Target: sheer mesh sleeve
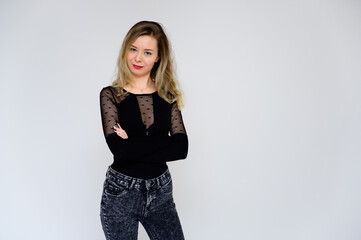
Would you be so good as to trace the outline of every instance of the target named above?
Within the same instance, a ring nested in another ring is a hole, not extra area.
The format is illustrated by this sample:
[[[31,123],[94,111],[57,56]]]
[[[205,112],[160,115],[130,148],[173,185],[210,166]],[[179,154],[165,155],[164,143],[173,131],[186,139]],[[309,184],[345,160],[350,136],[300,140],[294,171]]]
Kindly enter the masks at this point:
[[[109,88],[105,88],[101,91],[100,95],[101,113],[104,136],[107,137],[111,134],[115,132],[114,131],[112,127],[118,123],[119,122],[118,118],[118,114],[114,95],[111,89]]]
[[[171,135],[173,135],[177,133],[181,133],[186,134],[185,128],[184,126],[182,117],[181,112],[178,108],[178,107],[177,103],[173,103],[171,113]]]

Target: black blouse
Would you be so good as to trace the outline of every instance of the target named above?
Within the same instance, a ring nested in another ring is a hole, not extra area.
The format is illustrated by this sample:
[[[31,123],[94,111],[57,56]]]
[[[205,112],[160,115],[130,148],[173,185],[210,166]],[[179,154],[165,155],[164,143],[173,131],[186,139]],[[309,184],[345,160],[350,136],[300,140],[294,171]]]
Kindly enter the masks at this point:
[[[107,144],[114,156],[114,161],[111,167],[115,170],[126,175],[137,178],[146,179],[154,178],[165,172],[168,168],[166,162],[182,159],[186,158],[188,151],[188,140],[181,113],[177,106],[176,102],[170,104],[160,97],[156,92],[149,94],[134,94],[124,90],[125,93],[119,97],[116,96],[116,89],[110,86],[102,89],[100,93],[100,103],[103,129]],[[118,123],[126,132],[129,139],[123,139],[114,132],[113,127]]]

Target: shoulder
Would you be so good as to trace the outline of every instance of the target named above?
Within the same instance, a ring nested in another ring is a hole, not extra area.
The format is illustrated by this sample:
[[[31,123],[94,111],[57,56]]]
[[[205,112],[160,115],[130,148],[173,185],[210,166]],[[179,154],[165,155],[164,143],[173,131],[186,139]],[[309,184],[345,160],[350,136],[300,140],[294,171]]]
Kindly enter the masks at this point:
[[[105,97],[106,98],[110,99],[116,103],[118,104],[127,98],[127,97],[131,95],[129,93],[125,91],[121,91],[121,88],[119,87],[107,86],[102,89],[100,93],[101,98]]]
[[[115,92],[115,88],[111,86],[107,86],[101,89],[101,93],[108,93],[113,92],[114,93]]]
[[[100,97],[101,101],[109,101],[109,100],[113,102],[115,102],[115,97],[114,88],[110,86],[109,86],[102,88],[100,92]]]
[[[112,86],[108,86],[103,88],[102,89],[100,92],[101,95],[113,96],[114,97],[119,95],[120,93],[120,88],[116,88]]]

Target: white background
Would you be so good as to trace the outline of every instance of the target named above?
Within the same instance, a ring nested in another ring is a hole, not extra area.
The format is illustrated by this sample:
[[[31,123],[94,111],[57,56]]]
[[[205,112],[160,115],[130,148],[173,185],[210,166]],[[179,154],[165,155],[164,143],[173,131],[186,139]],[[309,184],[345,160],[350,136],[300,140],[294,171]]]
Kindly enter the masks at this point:
[[[113,160],[102,134],[99,101],[100,88],[110,85],[117,57],[123,38],[131,26],[142,19],[160,21],[166,28],[174,50],[180,82],[186,95],[186,106],[183,112],[190,143],[188,159],[169,164],[173,178],[175,199],[184,230],[187,239],[308,240],[361,240],[361,5],[360,1],[345,0],[333,1],[160,1],[8,1],[0,0],[0,102],[1,106],[0,193],[0,239],[89,240],[104,239],[99,216],[100,199],[106,170]],[[147,239],[144,230],[140,229],[140,239]]]

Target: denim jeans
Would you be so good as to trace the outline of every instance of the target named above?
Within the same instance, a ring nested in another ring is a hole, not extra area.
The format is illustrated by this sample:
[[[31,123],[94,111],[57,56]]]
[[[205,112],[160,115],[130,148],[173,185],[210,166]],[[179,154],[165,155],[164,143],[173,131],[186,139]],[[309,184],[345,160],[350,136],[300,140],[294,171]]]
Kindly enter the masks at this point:
[[[168,169],[160,176],[156,178],[147,180],[130,177],[122,174],[109,167],[106,175],[101,202],[100,216],[103,230],[107,240],[130,240],[137,239],[138,235],[138,226],[140,221],[151,240],[179,240],[184,239],[183,233],[173,198],[172,180]]]

